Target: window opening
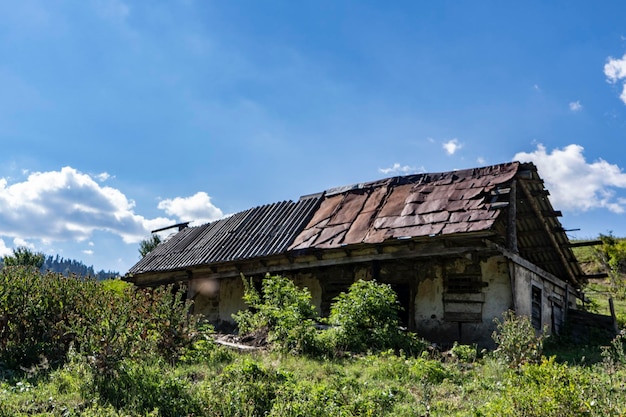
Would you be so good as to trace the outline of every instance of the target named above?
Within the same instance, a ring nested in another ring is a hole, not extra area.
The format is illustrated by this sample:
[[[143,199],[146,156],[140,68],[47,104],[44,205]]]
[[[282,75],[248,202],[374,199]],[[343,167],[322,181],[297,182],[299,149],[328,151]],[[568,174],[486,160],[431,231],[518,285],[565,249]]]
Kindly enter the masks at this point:
[[[532,287],[531,302],[531,321],[534,328],[541,331],[542,317],[542,291],[540,288],[533,285]]]

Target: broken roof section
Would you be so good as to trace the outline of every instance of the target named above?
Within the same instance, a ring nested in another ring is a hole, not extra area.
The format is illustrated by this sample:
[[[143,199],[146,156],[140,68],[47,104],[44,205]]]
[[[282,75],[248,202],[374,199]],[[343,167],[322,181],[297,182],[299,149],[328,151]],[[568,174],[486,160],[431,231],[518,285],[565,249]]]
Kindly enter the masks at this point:
[[[507,183],[516,175],[520,164],[516,162],[480,168],[433,174],[421,174],[392,178],[329,191],[311,220],[289,248],[290,250],[335,248],[347,245],[381,243],[387,240],[482,231],[490,230],[502,209],[490,207],[493,197],[490,192]]]

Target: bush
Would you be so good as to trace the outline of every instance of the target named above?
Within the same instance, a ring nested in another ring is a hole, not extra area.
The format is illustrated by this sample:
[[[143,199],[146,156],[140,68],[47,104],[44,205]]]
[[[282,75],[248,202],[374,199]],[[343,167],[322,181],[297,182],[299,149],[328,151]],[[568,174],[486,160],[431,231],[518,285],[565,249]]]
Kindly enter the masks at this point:
[[[92,366],[104,377],[115,370],[115,364],[122,359],[158,356],[175,360],[184,348],[192,344],[195,338],[195,318],[188,314],[189,304],[185,299],[185,292],[166,286],[151,290],[142,290],[127,286],[113,290],[91,279],[83,280],[54,273],[41,273],[30,268],[11,267],[0,270],[0,361],[9,369],[31,368],[45,362],[55,366],[65,363],[68,352],[72,346],[78,353],[90,357]]]
[[[85,311],[92,301],[89,295],[93,283],[89,282],[84,283],[74,278],[68,278],[53,274],[42,274],[30,267],[5,267],[0,272],[0,360],[6,368],[15,369],[36,365],[45,360],[53,364],[62,363],[71,343],[74,339],[73,326],[79,324],[77,311]]]
[[[525,363],[540,363],[542,356],[545,330],[542,334],[537,335],[535,329],[532,325],[529,318],[525,316],[518,316],[512,311],[508,311],[503,314],[503,320],[495,319],[498,328],[493,332],[492,337],[498,347],[493,353],[494,357],[509,364],[510,367],[516,368]]]
[[[453,346],[450,351],[454,359],[462,363],[472,363],[476,361],[478,354],[477,345],[465,345],[454,342]]]
[[[245,288],[244,301],[250,306],[250,310],[240,311],[232,316],[238,324],[240,333],[245,334],[260,331],[268,331],[268,341],[275,348],[281,351],[296,353],[311,353],[317,351],[315,320],[318,316],[311,302],[311,295],[307,288],[298,288],[290,279],[280,276],[268,276],[262,282],[262,293],[257,292],[251,281],[244,280]]]
[[[422,351],[425,344],[412,334],[400,331],[400,323],[398,314],[401,308],[396,294],[390,286],[372,281],[359,280],[351,285],[348,292],[340,294],[335,300],[331,307],[329,322],[334,327],[330,330],[335,348],[339,350],[346,350],[354,352],[364,352],[368,350],[385,350],[389,349],[404,350],[410,353],[418,353]]]

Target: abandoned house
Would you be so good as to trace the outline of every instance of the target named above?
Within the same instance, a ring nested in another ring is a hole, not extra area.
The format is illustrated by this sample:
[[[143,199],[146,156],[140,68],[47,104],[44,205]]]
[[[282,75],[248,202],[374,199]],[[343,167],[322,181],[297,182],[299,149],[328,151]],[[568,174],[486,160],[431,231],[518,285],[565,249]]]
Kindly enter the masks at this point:
[[[138,286],[153,286],[175,282],[188,282],[188,296],[194,300],[194,309],[215,322],[232,322],[232,314],[247,307],[242,300],[244,287],[240,274],[260,280],[267,273],[284,275],[310,290],[313,302],[322,315],[327,315],[333,299],[355,281],[372,279],[389,284],[395,289],[403,309],[401,318],[406,327],[432,342],[447,343],[455,341],[488,345],[495,326],[494,319],[510,308],[529,317],[537,330],[546,327],[553,333],[559,333],[569,309],[574,309],[585,277],[572,251],[570,242],[548,198],[548,194],[534,164],[514,162],[492,166],[440,173],[427,173],[396,177],[332,189],[294,201],[279,202],[250,209],[198,227],[185,227],[157,247],[130,269],[126,279]]]

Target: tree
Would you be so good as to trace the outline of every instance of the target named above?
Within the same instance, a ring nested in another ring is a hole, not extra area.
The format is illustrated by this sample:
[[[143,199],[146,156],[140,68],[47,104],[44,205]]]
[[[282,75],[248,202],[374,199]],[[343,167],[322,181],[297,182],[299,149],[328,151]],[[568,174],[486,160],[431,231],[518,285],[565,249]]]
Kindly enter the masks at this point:
[[[600,262],[607,271],[614,291],[619,298],[626,298],[626,287],[624,281],[624,276],[626,273],[626,239],[621,239],[614,237],[610,231],[608,235],[599,234],[600,240],[604,243],[596,250],[596,254]]]
[[[142,257],[144,257],[161,243],[161,238],[156,234],[152,234],[150,237],[145,239],[140,242],[140,246],[138,250]]]
[[[21,246],[13,249],[13,255],[8,255],[3,258],[4,266],[26,266],[33,267],[37,269],[40,269],[44,263],[45,259],[45,255],[40,252],[34,252],[28,248]]]

